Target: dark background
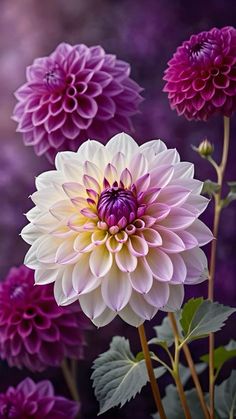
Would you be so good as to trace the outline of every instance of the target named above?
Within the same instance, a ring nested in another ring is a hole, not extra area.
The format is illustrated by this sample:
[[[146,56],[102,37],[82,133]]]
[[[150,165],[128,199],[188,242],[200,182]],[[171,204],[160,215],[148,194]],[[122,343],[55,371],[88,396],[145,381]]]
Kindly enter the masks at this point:
[[[194,2],[175,0],[47,0],[0,0],[0,117],[1,131],[0,166],[0,273],[2,280],[11,266],[22,264],[28,246],[20,239],[19,234],[26,221],[23,215],[30,207],[29,195],[34,191],[34,177],[51,167],[44,157],[37,158],[32,149],[24,146],[20,134],[15,133],[15,123],[10,119],[15,102],[13,93],[25,80],[25,68],[37,57],[47,55],[62,41],[92,45],[101,44],[107,52],[114,53],[120,58],[130,62],[132,69],[132,76],[144,89],[145,100],[141,106],[141,113],[134,119],[135,137],[140,143],[148,139],[159,138],[163,139],[169,147],[176,147],[181,155],[182,159],[194,162],[196,166],[196,177],[201,179],[214,178],[214,173],[206,161],[201,160],[191,148],[191,143],[196,145],[206,137],[215,144],[215,159],[219,157],[221,152],[223,124],[221,117],[215,117],[207,123],[195,122],[188,122],[170,109],[167,97],[162,91],[163,85],[162,77],[168,61],[178,45],[192,34],[212,28],[236,24],[236,9],[235,0],[199,0]],[[98,410],[89,379],[91,365],[94,358],[108,347],[111,337],[115,334],[124,335],[132,340],[132,349],[140,351],[136,330],[117,319],[106,327],[89,333],[86,360],[79,365],[79,386],[83,405],[82,412],[84,418],[95,418]],[[236,205],[232,204],[229,208],[225,209],[221,220],[216,281],[216,298],[225,304],[236,306],[236,259],[235,255],[236,233],[235,215]],[[144,389],[141,394],[120,411],[115,410],[103,416],[107,418],[129,418],[133,415],[138,419],[147,418],[155,409],[148,389]],[[1,385],[0,391],[4,391],[9,384],[15,384],[29,372],[8,369],[3,362],[0,366]],[[236,180],[235,160],[236,146],[235,138],[236,114],[232,119],[232,127],[230,153],[226,176],[228,180]],[[69,396],[62,377],[59,370],[52,370],[38,376],[31,376],[37,379],[47,377],[51,378],[58,392]],[[232,337],[236,338],[235,316],[231,317],[226,327],[217,337],[218,343],[227,343]],[[207,283],[200,286],[188,287],[187,295],[206,295]],[[193,356],[197,360],[200,353],[207,351],[207,342],[193,345]],[[212,222],[212,203],[203,218],[211,228]],[[147,327],[149,336],[152,336],[152,326],[160,321],[162,315],[158,315]],[[159,380],[162,391],[166,382],[166,378]],[[202,379],[207,389],[207,374]],[[225,373],[235,366],[231,363]]]

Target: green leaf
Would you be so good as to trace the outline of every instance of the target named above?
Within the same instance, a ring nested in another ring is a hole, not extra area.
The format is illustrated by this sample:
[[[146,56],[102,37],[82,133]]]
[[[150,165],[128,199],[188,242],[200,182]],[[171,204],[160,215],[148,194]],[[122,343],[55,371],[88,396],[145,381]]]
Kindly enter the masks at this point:
[[[230,377],[219,385],[215,387],[215,407],[221,419],[234,419],[236,415],[236,370],[233,370]]]
[[[220,370],[225,362],[235,357],[236,357],[236,341],[231,340],[227,346],[221,346],[219,347],[214,350],[214,363],[215,369]],[[200,359],[208,364],[209,364],[209,354],[204,354]]]
[[[175,387],[171,384],[166,387],[166,396],[162,399],[163,405],[166,415],[168,419],[182,419],[185,417],[180,401],[178,393]],[[185,392],[186,397],[189,408],[191,412],[191,419],[204,419],[204,415],[202,411],[200,403],[195,388]],[[159,413],[156,413],[153,417],[153,419],[160,419]]]
[[[236,200],[236,183],[235,181],[233,182],[228,182],[228,184],[230,188],[230,190],[227,196],[222,201],[222,207],[227,207],[232,201]]]
[[[204,337],[208,335],[209,333],[218,331],[224,326],[225,322],[230,315],[236,311],[236,309],[231,307],[225,306],[216,302],[212,302],[208,300],[204,300],[200,298],[189,300],[184,306],[182,310],[182,314],[180,319],[180,323],[183,329],[184,340],[190,341]]]
[[[102,354],[94,361],[93,368],[94,370],[91,377],[93,381],[93,386],[95,389],[95,395],[100,405],[100,415],[111,408],[119,405],[122,406],[128,401],[141,391],[142,387],[149,381],[144,358],[140,360],[137,360],[130,349],[129,341],[123,337],[116,336],[118,337],[114,337],[110,345],[110,349]],[[163,366],[155,369],[155,374],[157,378],[164,374],[166,370]],[[139,353],[138,358],[141,357]]]
[[[179,372],[182,384],[183,384],[184,387],[185,385],[191,377],[191,373],[189,368],[185,366],[180,363],[179,366]],[[206,369],[207,365],[206,363],[196,363],[195,366],[196,371],[199,376],[205,369]]]
[[[161,324],[161,325],[153,327],[156,334],[156,337],[155,337],[150,340],[149,340],[148,344],[152,344],[159,345],[165,348],[171,346],[174,342],[174,337],[173,332],[168,318],[166,315],[163,320]],[[181,335],[181,332],[179,322],[179,312],[175,313],[177,324],[179,327],[179,331]]]
[[[182,310],[182,314],[180,319],[180,323],[182,327],[184,333],[186,334],[188,333],[189,325],[192,321],[193,317],[196,312],[198,308],[202,303],[204,301],[203,297],[200,297],[195,299],[193,298],[192,298],[186,302]]]
[[[208,180],[205,181],[203,186],[202,193],[203,194],[209,195],[210,197],[212,196],[219,191],[220,187],[219,184],[208,179]]]

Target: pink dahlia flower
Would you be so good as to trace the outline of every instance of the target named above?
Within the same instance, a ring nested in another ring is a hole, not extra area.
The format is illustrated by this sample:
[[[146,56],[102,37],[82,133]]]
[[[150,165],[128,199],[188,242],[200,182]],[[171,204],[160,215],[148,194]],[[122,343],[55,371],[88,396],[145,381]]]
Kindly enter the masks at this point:
[[[25,145],[32,145],[37,155],[45,154],[52,162],[58,150],[77,150],[79,144],[88,138],[98,138],[103,141],[121,130],[132,131],[131,117],[138,112],[138,108],[142,99],[139,93],[142,89],[130,77],[130,67],[128,63],[117,59],[115,55],[107,54],[100,46],[88,47],[82,44],[73,46],[62,42],[49,57],[40,58],[35,60],[32,65],[27,68],[27,82],[16,91],[16,97],[19,101],[14,110],[13,117],[18,124],[17,131],[22,132]]]
[[[36,383],[28,377],[15,387],[9,387],[6,392],[0,394],[0,419],[8,418],[13,419],[76,419],[79,409],[78,403],[59,396],[55,396],[53,387],[50,381],[46,380]]]
[[[58,307],[54,299],[52,285],[34,287],[34,272],[24,266],[20,267],[11,269],[7,277],[0,285],[0,358],[7,360],[8,364],[20,368],[24,366],[32,371],[41,371],[51,366],[59,366],[65,357],[78,359],[83,358],[85,342],[84,331],[89,325],[78,304],[74,305],[70,308],[62,307]]]
[[[84,312],[97,326],[102,326],[110,322],[117,314],[128,323],[136,326],[153,317],[158,309],[175,310],[180,308],[184,295],[184,284],[195,284],[207,278],[207,261],[203,252],[199,247],[212,240],[212,233],[198,218],[208,204],[208,200],[200,194],[203,182],[193,179],[193,164],[180,161],[179,155],[175,149],[168,150],[162,141],[156,140],[145,143],[141,147],[127,134],[117,134],[105,146],[95,141],[86,141],[79,149],[77,153],[69,152],[59,153],[56,158],[56,169],[42,174],[36,179],[37,191],[31,197],[36,206],[26,214],[30,223],[22,230],[22,237],[32,246],[25,257],[25,263],[36,270],[35,281],[40,284],[54,282],[54,292],[56,300],[60,305],[66,305],[78,299]]]
[[[193,35],[178,48],[173,57],[169,62],[165,74],[164,78],[167,82],[164,87],[164,91],[168,92],[171,108],[176,110],[179,115],[184,114],[187,119],[207,120],[211,116],[216,113],[221,113],[222,115],[230,117],[236,108],[236,30],[232,27],[225,27],[221,29],[214,28],[207,32],[202,32],[197,35]]]

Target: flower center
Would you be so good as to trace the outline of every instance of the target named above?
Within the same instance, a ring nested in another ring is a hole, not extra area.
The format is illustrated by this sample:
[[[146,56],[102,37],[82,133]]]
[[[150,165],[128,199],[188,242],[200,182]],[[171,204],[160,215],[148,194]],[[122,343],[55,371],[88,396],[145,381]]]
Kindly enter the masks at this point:
[[[57,66],[51,69],[52,70],[47,71],[44,77],[44,81],[48,88],[53,91],[64,88],[65,84],[65,77],[63,71]]]
[[[215,47],[215,44],[206,40],[204,41],[199,41],[194,44],[189,46],[189,50],[190,58],[194,60],[194,62],[202,63],[207,62],[211,59],[211,56],[213,51]]]
[[[120,224],[118,223],[122,221],[122,227],[123,227],[135,220],[137,213],[138,205],[136,197],[131,190],[125,189],[121,187],[116,186],[115,182],[112,187],[108,188],[102,192],[98,201],[97,207],[98,213],[100,220],[105,221],[109,227]]]

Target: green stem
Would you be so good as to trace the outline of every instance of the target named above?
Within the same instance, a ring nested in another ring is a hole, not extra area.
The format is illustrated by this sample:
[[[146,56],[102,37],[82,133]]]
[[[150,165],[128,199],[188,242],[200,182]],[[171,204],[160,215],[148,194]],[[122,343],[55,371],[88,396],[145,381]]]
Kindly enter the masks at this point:
[[[221,210],[221,200],[223,183],[225,170],[228,158],[229,147],[230,129],[230,120],[228,117],[224,117],[224,136],[222,157],[220,165],[214,164],[216,171],[217,175],[217,179],[219,186],[219,190],[215,194],[215,203],[214,220],[213,231],[214,239],[211,246],[210,269],[209,273],[208,294],[208,299],[213,302],[214,298],[214,283],[216,263],[217,243]],[[209,334],[209,385],[210,407],[210,419],[214,419],[214,386],[215,382],[214,371],[214,333]]]

